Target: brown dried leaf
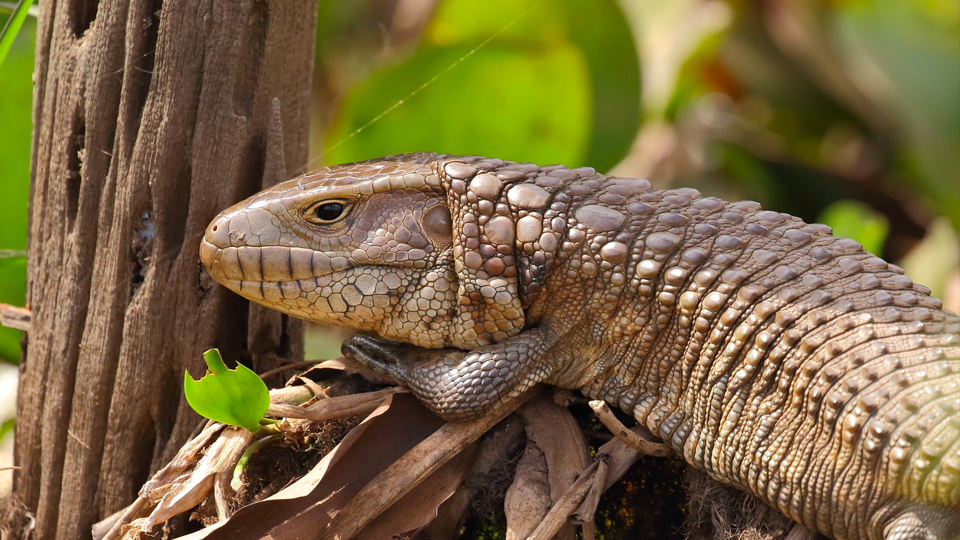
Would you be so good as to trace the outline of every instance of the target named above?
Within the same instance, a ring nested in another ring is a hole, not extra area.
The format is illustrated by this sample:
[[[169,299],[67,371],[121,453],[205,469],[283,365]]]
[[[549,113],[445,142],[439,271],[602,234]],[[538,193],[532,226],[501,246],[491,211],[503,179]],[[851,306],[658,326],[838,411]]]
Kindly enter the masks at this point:
[[[310,537],[328,526],[334,514],[351,500],[356,493],[379,473],[436,430],[443,424],[442,420],[427,411],[409,394],[394,394],[350,433],[304,477],[270,497],[240,509],[227,521],[183,537],[182,540],[211,539],[241,540],[267,537],[277,540]]]
[[[311,420],[317,422],[372,413],[378,407],[386,397],[398,392],[407,392],[398,386],[376,391],[321,399],[307,406],[297,406],[277,403],[269,405],[266,416]]]
[[[474,460],[476,453],[476,445],[472,445],[465,450],[460,452],[453,458],[418,484],[408,493],[377,517],[358,534],[357,538],[376,540],[380,539],[389,540],[396,534],[414,531],[427,525],[437,516],[439,507],[452,496],[464,479]]]
[[[175,516],[188,511],[200,503],[210,492],[213,487],[215,476],[219,473],[233,468],[240,456],[252,440],[253,434],[245,429],[227,428],[211,446],[192,471],[182,476],[175,482],[161,487],[147,494],[148,498],[153,499],[160,495],[158,503],[142,525],[143,531],[150,531],[156,525],[162,523]]]
[[[548,540],[557,536],[565,525],[569,525],[568,519],[576,510],[586,496],[594,482],[599,470],[599,465],[603,460],[595,461],[589,468],[587,468],[582,474],[559,499],[528,538],[532,540]]]
[[[308,369],[291,377],[290,382],[288,382],[288,386],[297,382],[301,383],[305,380],[313,381],[330,379],[339,375],[349,370],[343,356],[337,358],[324,360],[315,364]]]
[[[437,511],[437,516],[415,537],[419,539],[424,538],[428,540],[442,540],[452,538],[456,538],[472,500],[472,491],[462,483],[454,494],[440,505]]]
[[[300,374],[297,378],[309,378],[316,379],[325,378],[330,375],[321,374],[318,378],[318,372],[324,370],[337,370],[360,375],[364,379],[374,384],[392,385],[397,383],[397,381],[371,369],[366,365],[354,358],[342,356],[335,359],[327,360]]]
[[[531,535],[534,540],[545,540],[554,536],[572,515],[585,524],[584,538],[590,538],[592,531],[592,515],[595,510],[599,494],[608,489],[639,459],[640,453],[621,439],[615,438],[600,446],[592,465],[584,471],[576,481],[553,506]],[[632,431],[636,434],[645,429],[639,426]]]
[[[542,394],[520,409],[519,413],[526,424],[525,430],[529,439],[535,442],[544,453],[550,477],[551,501],[556,502],[567,490],[590,463],[586,442],[576,421],[568,410],[554,403],[549,395]]]
[[[528,438],[536,443],[544,453],[549,477],[551,502],[556,503],[560,498],[574,483],[590,462],[586,442],[576,421],[567,409],[555,403],[550,395],[544,393],[520,409],[519,413],[525,422]],[[563,528],[557,536],[561,540],[574,539],[576,530],[572,524]]]
[[[147,497],[147,494],[167,484],[182,474],[189,468],[195,465],[203,449],[209,445],[211,441],[225,426],[219,423],[208,422],[199,435],[195,437],[182,446],[173,459],[144,484],[139,493],[141,497]]]
[[[507,523],[506,540],[522,540],[529,536],[547,513],[551,507],[550,489],[546,458],[536,442],[529,439],[517,467],[514,479],[506,493],[504,508]]]
[[[224,467],[232,468],[232,464],[214,459],[215,453],[225,449],[233,452],[235,445],[227,444],[226,435],[232,431],[249,432],[226,427],[222,424],[209,422],[199,434],[184,445],[169,463],[144,484],[137,499],[121,512],[114,514],[95,526],[100,530],[108,529],[101,537],[110,540],[127,534],[128,530],[138,532],[140,527],[131,527],[126,524],[135,523],[149,527],[162,522],[176,514],[190,510],[195,504],[187,506],[192,500],[202,500],[209,491],[215,474]],[[221,437],[211,443],[212,439],[222,431]],[[208,445],[206,452],[201,454]]]
[[[335,518],[322,538],[341,540],[352,538],[371,520],[412,489],[419,480],[439,468],[454,455],[472,443],[543,388],[535,387],[501,405],[481,418],[471,422],[445,424],[433,434],[394,463],[373,482],[361,489],[354,498]]]
[[[522,422],[517,415],[511,415],[480,438],[478,451],[472,467],[464,481],[454,494],[438,508],[437,517],[416,537],[426,540],[444,540],[456,537],[469,507],[474,498],[481,489],[490,495],[498,492],[498,485],[503,481],[502,488],[508,487],[506,483],[516,467],[509,465],[516,457],[526,438]]]

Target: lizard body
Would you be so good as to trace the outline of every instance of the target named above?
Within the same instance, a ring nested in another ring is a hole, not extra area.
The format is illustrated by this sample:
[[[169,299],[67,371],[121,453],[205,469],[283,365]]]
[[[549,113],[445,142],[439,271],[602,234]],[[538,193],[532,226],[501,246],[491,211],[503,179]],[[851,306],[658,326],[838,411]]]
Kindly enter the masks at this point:
[[[472,419],[539,382],[576,389],[626,410],[691,464],[720,481],[748,491],[806,526],[837,539],[948,540],[960,536],[960,320],[897,268],[864,251],[855,241],[831,236],[829,228],[763,209],[753,202],[728,203],[687,189],[654,190],[647,181],[603,176],[588,168],[540,167],[477,157],[411,154],[321,169],[267,190],[223,212],[207,228],[200,257],[216,280],[249,299],[301,318],[376,332],[403,345],[372,338],[355,338],[348,347],[376,368],[405,382],[422,401],[448,420]]]

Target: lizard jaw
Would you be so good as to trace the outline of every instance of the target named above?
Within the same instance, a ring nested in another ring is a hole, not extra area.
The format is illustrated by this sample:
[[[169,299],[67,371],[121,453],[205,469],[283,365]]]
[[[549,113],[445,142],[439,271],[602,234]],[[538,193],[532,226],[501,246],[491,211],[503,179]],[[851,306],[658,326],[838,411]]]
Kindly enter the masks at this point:
[[[427,298],[396,293],[398,284],[407,283],[417,293],[427,290],[423,279],[443,277],[436,269],[377,264],[351,265],[337,263],[342,257],[331,257],[305,249],[274,246],[219,246],[208,236],[200,244],[200,258],[213,280],[249,300],[302,319],[320,323],[378,332],[389,337],[406,340],[428,348],[440,348],[447,345],[449,330],[444,323],[454,294],[455,279],[446,279],[444,290]],[[433,316],[421,313],[425,306],[438,312]],[[440,281],[428,282],[430,290],[437,290]],[[311,256],[283,256],[294,251]],[[316,262],[319,255],[323,264]]]

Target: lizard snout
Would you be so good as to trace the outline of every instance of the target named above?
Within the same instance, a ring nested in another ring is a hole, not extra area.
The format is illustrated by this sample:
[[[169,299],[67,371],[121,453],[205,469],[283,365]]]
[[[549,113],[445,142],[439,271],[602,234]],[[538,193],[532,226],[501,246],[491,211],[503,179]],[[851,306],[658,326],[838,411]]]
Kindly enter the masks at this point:
[[[221,265],[219,261],[220,257],[219,252],[225,247],[230,246],[229,231],[228,233],[229,221],[222,212],[206,228],[203,239],[201,240],[199,253],[201,261],[211,274],[216,281],[222,282],[225,276]]]
[[[260,283],[282,283],[319,278],[350,267],[346,257],[332,257],[320,251],[291,245],[289,240],[281,239],[281,228],[274,223],[271,215],[265,209],[238,206],[240,210],[228,209],[215,218],[207,227],[200,245],[200,259],[216,281],[231,288],[256,284],[246,296],[259,300]]]

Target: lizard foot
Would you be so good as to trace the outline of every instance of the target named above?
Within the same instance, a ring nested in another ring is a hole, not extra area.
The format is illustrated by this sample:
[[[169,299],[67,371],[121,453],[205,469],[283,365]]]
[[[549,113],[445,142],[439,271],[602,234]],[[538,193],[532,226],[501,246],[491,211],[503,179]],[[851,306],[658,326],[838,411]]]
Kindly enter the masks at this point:
[[[545,349],[542,331],[533,329],[498,343],[467,351],[456,349],[427,349],[374,337],[358,335],[346,340],[342,346],[343,353],[365,364],[375,371],[406,385],[422,402],[447,421],[466,421],[481,417],[501,403],[518,395],[547,377],[541,351]]]

